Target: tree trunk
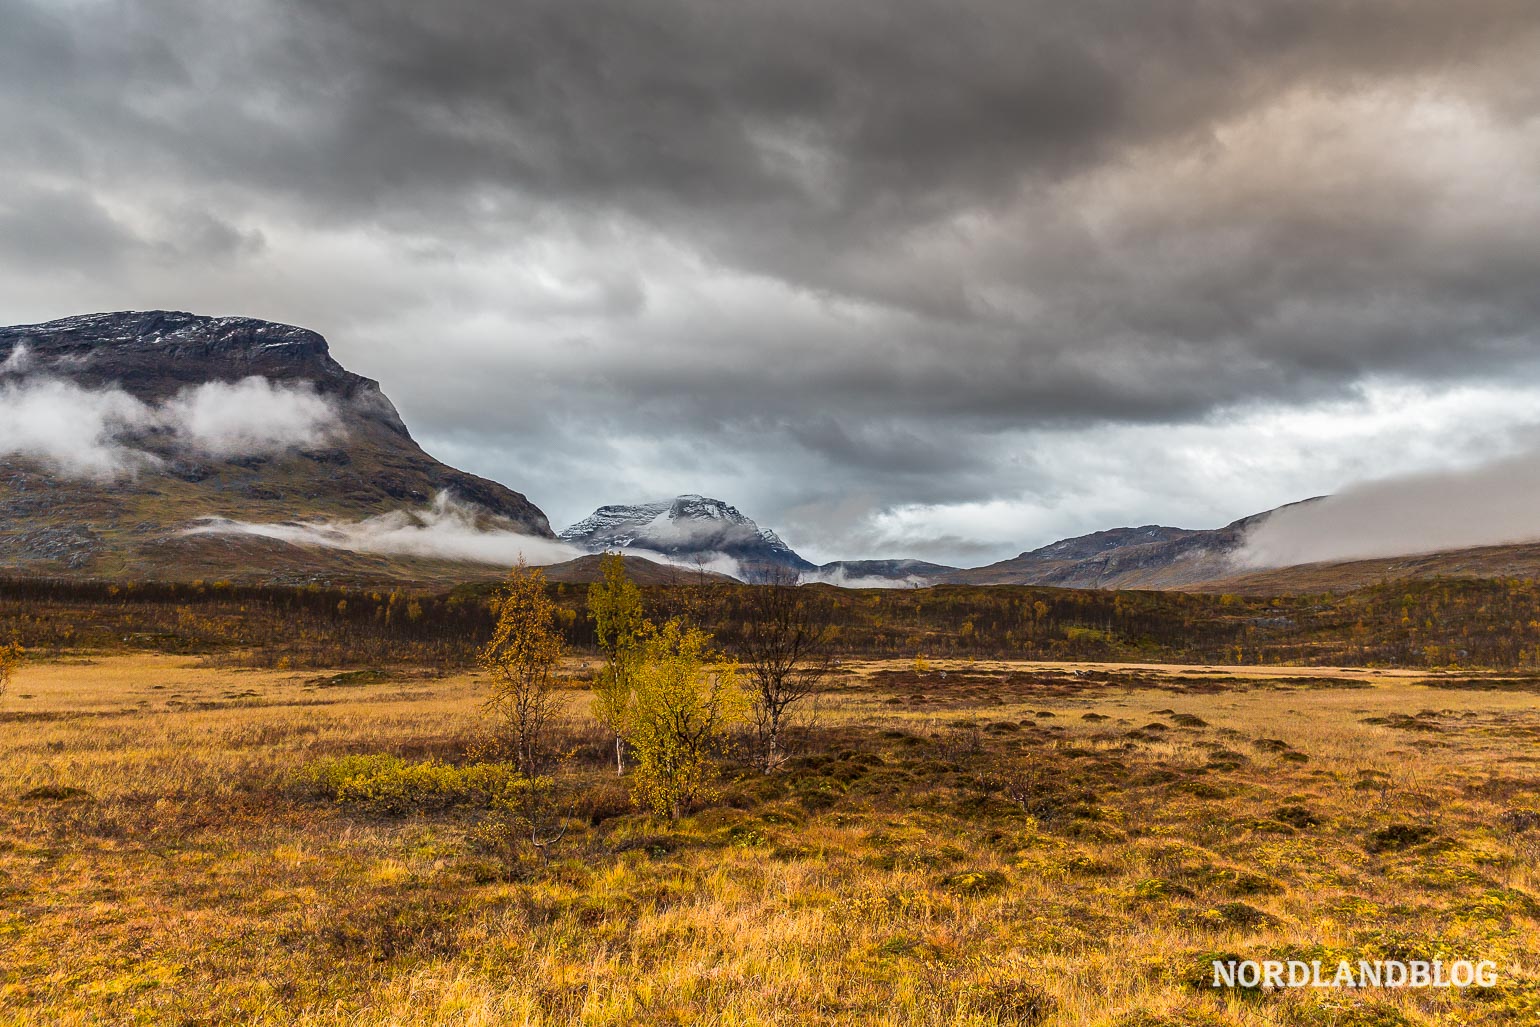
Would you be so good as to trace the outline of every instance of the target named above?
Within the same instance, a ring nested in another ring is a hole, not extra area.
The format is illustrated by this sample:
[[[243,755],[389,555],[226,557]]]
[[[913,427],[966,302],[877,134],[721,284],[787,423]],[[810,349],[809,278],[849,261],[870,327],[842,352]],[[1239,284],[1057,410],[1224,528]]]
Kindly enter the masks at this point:
[[[770,773],[778,766],[779,744],[779,716],[778,712],[772,712],[769,717],[764,772]]]

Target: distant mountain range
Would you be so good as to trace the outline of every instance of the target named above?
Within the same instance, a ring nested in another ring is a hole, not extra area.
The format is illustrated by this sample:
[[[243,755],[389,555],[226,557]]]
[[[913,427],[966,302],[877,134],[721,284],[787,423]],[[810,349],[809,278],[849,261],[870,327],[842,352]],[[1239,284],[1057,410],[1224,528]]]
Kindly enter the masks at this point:
[[[752,569],[738,576],[763,581],[770,567],[795,569],[803,582],[823,582],[847,587],[957,585],[1029,585],[1089,589],[1139,589],[1270,594],[1351,589],[1387,580],[1441,576],[1540,578],[1540,543],[1491,546],[1436,553],[1258,569],[1246,567],[1238,557],[1250,531],[1276,511],[1257,513],[1216,529],[1190,529],[1159,525],[1117,528],[1065,539],[984,567],[963,569],[911,559],[838,561],[815,566],[792,551],[776,533],[762,528],[727,504],[695,495],[657,503],[604,507],[560,534],[597,552],[606,549],[667,551],[669,555],[723,570],[720,538],[733,538]]]
[[[910,559],[838,561],[816,566],[792,550],[775,531],[764,528],[722,500],[692,494],[649,503],[605,506],[559,533],[560,539],[593,552],[634,551],[657,553],[684,563],[725,571],[755,583],[789,576],[793,579],[851,586],[902,583],[923,586],[958,568]]]
[[[727,502],[698,495],[627,505],[608,505],[556,535],[533,502],[501,484],[449,467],[423,452],[375,382],[343,369],[314,331],[255,319],[152,311],[85,315],[37,325],[0,328],[0,574],[75,575],[126,580],[221,578],[286,582],[439,583],[496,577],[525,555],[559,581],[592,580],[602,551],[630,552],[638,578],[658,584],[676,580],[681,572],[762,581],[784,576],[846,586],[1031,584],[1074,588],[1227,590],[1263,593],[1349,588],[1389,578],[1440,575],[1540,577],[1540,543],[1263,570],[1246,569],[1235,556],[1270,510],[1212,530],[1150,525],[1110,529],[1053,543],[984,567],[965,569],[911,559],[835,561],[817,566]]]

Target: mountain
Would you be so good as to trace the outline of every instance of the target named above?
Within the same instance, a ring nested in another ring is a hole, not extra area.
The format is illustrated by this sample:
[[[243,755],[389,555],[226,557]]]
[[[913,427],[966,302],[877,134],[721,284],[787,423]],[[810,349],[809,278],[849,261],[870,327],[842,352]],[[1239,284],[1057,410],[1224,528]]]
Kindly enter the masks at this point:
[[[550,563],[552,581],[585,581],[597,575],[595,554],[614,549],[657,554],[677,565],[636,563],[640,577],[665,585],[686,572],[728,574],[759,582],[785,574],[842,585],[1009,584],[1275,593],[1341,590],[1401,577],[1540,575],[1540,543],[1270,569],[1246,569],[1234,559],[1249,530],[1274,511],[1253,515],[1213,530],[1154,525],[1118,528],[1062,540],[985,567],[962,570],[917,560],[836,561],[816,567],[731,505],[694,494],[638,505],[602,507],[556,537],[542,512],[520,493],[446,465],[422,451],[377,383],[344,369],[315,331],[256,319],[149,311],[94,314],[0,330],[0,575],[75,575],[126,580],[150,579],[430,584],[497,578],[526,553],[532,563]]]
[[[936,582],[958,584],[1033,584],[1076,588],[1176,590],[1266,595],[1350,590],[1391,580],[1443,577],[1540,578],[1540,543],[1520,543],[1399,556],[1314,563],[1275,568],[1248,568],[1232,559],[1250,530],[1276,511],[1257,513],[1216,529],[1187,529],[1155,525],[1111,529],[1060,541],[992,565],[939,575]]]
[[[1239,572],[1232,559],[1249,529],[1275,511],[1264,511],[1215,529],[1187,529],[1157,525],[1117,528],[1059,541],[996,564],[945,574],[939,580],[948,584],[1029,584],[1079,588],[1114,589],[1174,589],[1189,588],[1235,576]]]
[[[773,530],[761,528],[734,507],[722,501],[697,495],[682,495],[672,499],[638,504],[601,506],[592,514],[558,533],[563,541],[594,553],[628,549],[645,550],[712,569],[721,570],[750,581],[763,581],[787,572],[796,575],[815,570],[814,565],[794,552]]]
[[[452,502],[465,521],[538,539],[555,539],[544,514],[522,495],[497,483],[447,466],[422,451],[376,382],[348,371],[332,358],[324,337],[302,328],[245,317],[210,317],[181,312],[151,311],[94,314],[0,331],[0,572],[129,578],[260,577],[281,580],[439,578],[467,562],[439,560],[430,552],[387,555],[292,544],[279,538],[219,531],[188,532],[201,525],[354,522],[396,511],[431,510],[435,500]]]

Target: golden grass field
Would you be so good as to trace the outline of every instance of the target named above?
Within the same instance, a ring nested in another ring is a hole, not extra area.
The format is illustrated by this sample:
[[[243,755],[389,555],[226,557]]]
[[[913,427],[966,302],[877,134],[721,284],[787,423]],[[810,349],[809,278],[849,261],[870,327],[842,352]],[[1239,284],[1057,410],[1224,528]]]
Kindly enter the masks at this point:
[[[350,677],[208,668],[192,657],[119,654],[24,665],[0,705],[0,1016],[4,1024],[820,1024],[1275,1025],[1521,1024],[1540,1022],[1540,703],[1533,681],[1427,684],[1424,675],[1318,669],[1132,668],[991,663],[846,663],[824,699],[805,754],[772,778],[728,767],[718,800],[671,825],[630,810],[586,712],[582,665],[570,667],[573,759],[566,775],[578,824],[549,865],[503,880],[472,845],[475,807],[384,812],[307,789],[304,769],[346,753],[462,762],[482,732],[479,679],[409,670]],[[1217,992],[1206,984],[1213,953],[1326,959],[1461,956],[1496,960],[1502,980],[1490,991]]]

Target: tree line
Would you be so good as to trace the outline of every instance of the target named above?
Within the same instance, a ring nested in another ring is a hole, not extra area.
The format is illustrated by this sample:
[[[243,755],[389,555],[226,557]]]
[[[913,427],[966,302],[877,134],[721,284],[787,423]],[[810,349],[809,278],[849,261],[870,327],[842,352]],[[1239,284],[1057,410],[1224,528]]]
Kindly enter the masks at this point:
[[[1366,666],[1540,668],[1540,586],[1528,579],[1437,579],[1391,582],[1343,594],[1261,597],[1134,591],[1115,592],[1019,586],[941,586],[923,589],[851,590],[811,584],[797,590],[824,606],[833,650],[846,655],[1162,661],[1168,662],[1345,664]],[[206,654],[208,658],[258,666],[331,667],[408,663],[450,669],[467,667],[495,629],[498,585],[477,583],[445,591],[232,584],[224,582],[140,583],[17,579],[0,581],[0,639],[45,651],[136,649]],[[728,650],[752,644],[750,612],[757,601],[759,585],[704,584],[635,587],[660,623],[676,617],[695,623]],[[588,602],[590,585],[547,582],[554,627],[568,649],[598,653],[604,644]]]

